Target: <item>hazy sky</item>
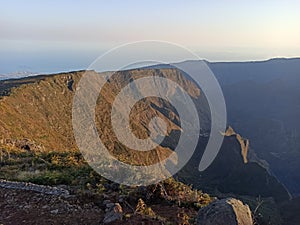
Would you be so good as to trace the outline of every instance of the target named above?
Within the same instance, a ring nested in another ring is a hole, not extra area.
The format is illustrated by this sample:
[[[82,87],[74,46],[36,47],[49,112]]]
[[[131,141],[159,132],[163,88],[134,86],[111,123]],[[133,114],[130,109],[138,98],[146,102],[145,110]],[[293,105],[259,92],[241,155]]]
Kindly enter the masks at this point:
[[[128,0],[118,1],[114,0],[98,1],[83,0],[79,1],[55,0],[49,1],[17,0],[0,1],[0,73],[15,70],[9,68],[14,60],[19,68],[24,67],[32,68],[33,61],[36,60],[43,64],[48,55],[50,63],[56,63],[57,69],[63,69],[65,65],[71,64],[83,67],[96,56],[114,46],[128,42],[153,39],[174,42],[185,46],[198,53],[200,57],[215,61],[266,59],[272,57],[289,57],[300,56],[300,1],[294,0],[254,0],[250,1],[238,0],[217,0],[213,1],[187,0],[182,1],[170,0]],[[35,63],[35,68],[39,70],[44,67]]]

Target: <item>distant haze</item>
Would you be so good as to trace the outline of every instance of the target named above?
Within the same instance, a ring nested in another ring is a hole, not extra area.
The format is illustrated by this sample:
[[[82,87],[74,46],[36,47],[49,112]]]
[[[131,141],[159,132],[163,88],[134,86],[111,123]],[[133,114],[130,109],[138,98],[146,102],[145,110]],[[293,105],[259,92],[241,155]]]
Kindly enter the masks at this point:
[[[124,43],[142,40],[159,40],[177,43],[189,48],[203,58],[212,61],[232,61],[261,60],[276,57],[293,57],[300,56],[300,2],[295,0],[280,1],[276,0],[257,1],[223,1],[173,1],[169,0],[163,1],[139,1],[135,0],[123,1],[71,1],[67,0],[59,1],[21,1],[13,0],[2,3],[0,9],[0,74],[4,74],[23,71],[36,72],[54,72],[64,70],[84,69],[97,57],[111,48]]]

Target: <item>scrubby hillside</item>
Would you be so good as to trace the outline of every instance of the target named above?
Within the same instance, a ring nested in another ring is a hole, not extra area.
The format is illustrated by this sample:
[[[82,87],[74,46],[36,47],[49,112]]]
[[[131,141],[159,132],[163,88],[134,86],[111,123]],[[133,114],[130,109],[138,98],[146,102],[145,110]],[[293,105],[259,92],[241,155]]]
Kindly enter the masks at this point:
[[[68,84],[69,80],[78,81],[83,72],[76,72],[72,73],[21,79],[19,80],[1,81],[1,91],[8,96],[3,96],[0,101],[0,111],[1,119],[0,123],[1,141],[3,145],[16,145],[24,139],[27,139],[43,151],[57,150],[58,151],[71,150],[75,149],[74,139],[72,133],[71,115],[73,91],[68,88]]]
[[[0,81],[0,86],[3,96],[0,102],[0,142],[5,146],[15,146],[24,147],[22,144],[26,138],[26,146],[33,150],[50,151],[70,151],[77,150],[72,128],[72,103],[76,86],[84,71],[65,73],[56,75],[27,78],[20,80]],[[174,80],[186,88],[190,95],[195,97],[199,96],[199,89],[189,81],[185,79],[177,70],[170,69],[162,70],[149,70],[142,71],[142,73],[138,70],[127,71],[116,73],[104,87],[100,95],[96,110],[96,120],[101,139],[112,153],[123,159],[130,158],[130,163],[143,164],[150,162],[140,162],[145,159],[151,162],[157,161],[157,154],[164,159],[170,152],[170,148],[166,147],[159,147],[154,151],[144,152],[143,157],[137,152],[133,152],[125,148],[118,141],[111,127],[110,118],[112,104],[117,93],[133,79],[143,76],[153,76],[158,75]],[[179,120],[171,105],[161,99],[155,98],[149,98],[138,103],[133,109],[131,115],[131,124],[136,135],[141,138],[147,137],[149,132],[148,123],[155,116],[161,117],[168,125],[168,134],[175,130],[179,130]],[[170,86],[170,95],[176,94],[176,90]],[[122,155],[116,153],[122,149]],[[107,74],[100,75],[105,79]]]

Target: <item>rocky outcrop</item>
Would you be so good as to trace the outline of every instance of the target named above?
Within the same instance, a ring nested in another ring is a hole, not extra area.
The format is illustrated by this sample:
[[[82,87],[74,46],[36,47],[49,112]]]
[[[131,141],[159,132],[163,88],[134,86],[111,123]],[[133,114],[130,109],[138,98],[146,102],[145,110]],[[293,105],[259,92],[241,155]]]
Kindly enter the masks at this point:
[[[70,195],[69,191],[63,188],[59,187],[54,187],[42,185],[39,185],[27,182],[17,182],[4,180],[0,179],[0,188],[12,189],[21,190],[32,191],[44,194],[51,195],[57,195],[64,196],[66,197]]]
[[[249,140],[242,137],[234,131],[232,127],[229,126],[225,133],[224,132],[224,136],[228,136],[227,137],[231,136],[235,136],[237,140],[240,144],[241,150],[241,154],[243,158],[244,163],[247,163],[248,161],[247,157],[249,146]]]
[[[239,200],[232,198],[225,199],[219,200],[199,210],[197,218],[197,225],[249,225],[253,225],[253,222],[249,206],[244,204]]]

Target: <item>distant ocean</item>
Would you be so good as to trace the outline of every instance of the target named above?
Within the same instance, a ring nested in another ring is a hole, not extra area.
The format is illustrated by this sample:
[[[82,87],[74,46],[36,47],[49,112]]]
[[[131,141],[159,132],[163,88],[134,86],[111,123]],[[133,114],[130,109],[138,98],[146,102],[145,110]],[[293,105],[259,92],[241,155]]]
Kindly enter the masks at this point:
[[[82,52],[78,50],[70,51],[53,51],[49,52],[23,51],[16,52],[16,51],[4,51],[0,49],[0,80],[7,79],[24,77],[42,74],[51,74],[55,73],[72,71],[88,69],[91,64],[100,56],[107,51],[92,51],[90,52],[86,51]],[[101,71],[106,71],[121,68],[118,66],[123,65],[122,60],[114,59],[114,61],[106,63],[106,68],[101,69]],[[141,67],[156,64],[158,63],[145,63],[140,63],[132,64],[132,68],[129,65],[127,69]]]
[[[81,54],[80,52],[55,52],[50,53],[44,52],[45,53],[27,52],[4,52],[0,51],[0,79],[4,79],[20,77],[33,75],[38,74],[56,73],[57,72],[77,70],[84,69],[88,67],[91,62],[95,59],[94,55]]]

